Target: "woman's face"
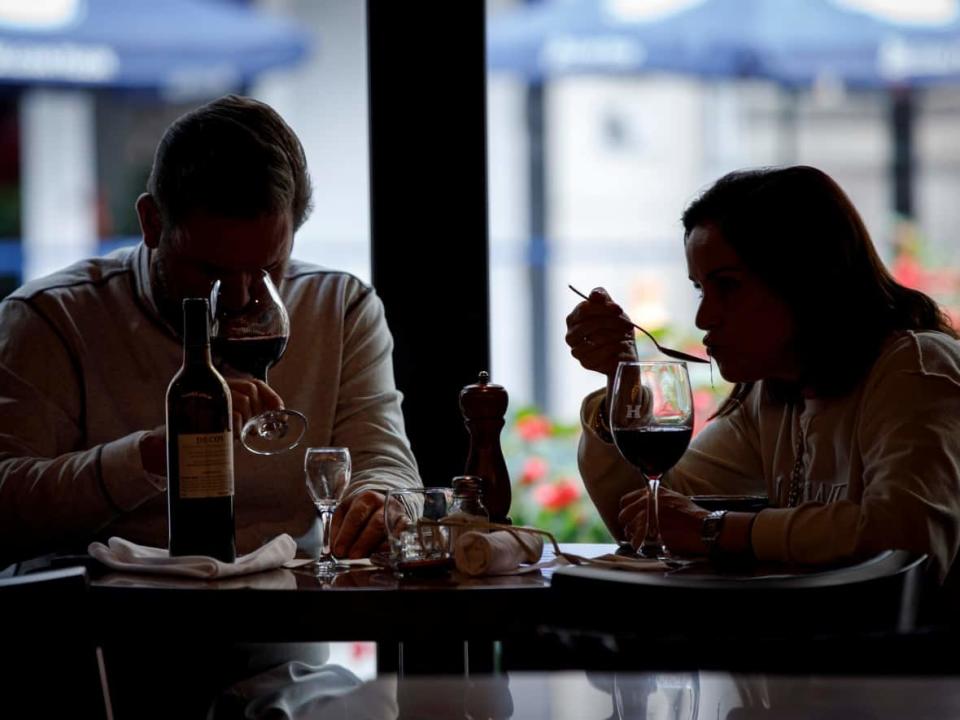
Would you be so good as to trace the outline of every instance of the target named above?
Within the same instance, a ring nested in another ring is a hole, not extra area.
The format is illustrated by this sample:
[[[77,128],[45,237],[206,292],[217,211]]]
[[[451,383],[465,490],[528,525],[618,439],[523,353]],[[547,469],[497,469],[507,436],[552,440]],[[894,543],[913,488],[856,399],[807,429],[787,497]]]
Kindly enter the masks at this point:
[[[696,318],[697,327],[706,331],[703,342],[711,356],[715,359],[724,378],[732,382],[751,382],[771,378],[794,381],[799,377],[792,341],[794,334],[794,318],[787,304],[756,275],[744,265],[732,247],[713,224],[695,226],[686,238],[685,247],[690,279],[702,295]]]

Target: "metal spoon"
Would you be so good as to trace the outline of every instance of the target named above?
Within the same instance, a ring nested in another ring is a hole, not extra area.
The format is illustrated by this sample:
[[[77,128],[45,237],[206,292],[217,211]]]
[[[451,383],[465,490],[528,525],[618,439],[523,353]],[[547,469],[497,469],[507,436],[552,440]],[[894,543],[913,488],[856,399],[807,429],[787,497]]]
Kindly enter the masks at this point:
[[[675,359],[699,363],[710,364],[709,360],[661,346],[651,333],[631,321],[632,325],[648,337],[662,354]],[[575,293],[586,300],[591,300],[588,296],[578,290],[571,285],[567,286]]]

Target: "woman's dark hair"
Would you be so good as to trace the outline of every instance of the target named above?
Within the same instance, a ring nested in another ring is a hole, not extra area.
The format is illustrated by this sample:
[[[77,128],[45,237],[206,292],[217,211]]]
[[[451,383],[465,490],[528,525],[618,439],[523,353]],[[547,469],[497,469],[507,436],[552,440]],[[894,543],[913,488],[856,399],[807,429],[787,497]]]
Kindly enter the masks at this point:
[[[929,296],[898,284],[885,268],[856,209],[838,184],[819,169],[806,166],[736,171],[721,178],[687,208],[683,216],[685,239],[696,226],[714,225],[746,266],[790,307],[796,326],[795,347],[803,374],[801,382],[819,395],[834,396],[848,392],[865,376],[890,333],[899,330],[934,330],[958,337],[944,313]],[[753,383],[738,383],[717,412],[718,417],[730,413],[748,393]],[[768,382],[774,391],[787,395],[796,390]]]
[[[158,145],[147,187],[159,206],[165,226],[174,228],[193,211],[203,211],[233,217],[251,217],[290,210],[297,230],[310,213],[311,189],[303,148],[295,133],[271,107],[250,98],[228,94],[179,117],[165,132]]]

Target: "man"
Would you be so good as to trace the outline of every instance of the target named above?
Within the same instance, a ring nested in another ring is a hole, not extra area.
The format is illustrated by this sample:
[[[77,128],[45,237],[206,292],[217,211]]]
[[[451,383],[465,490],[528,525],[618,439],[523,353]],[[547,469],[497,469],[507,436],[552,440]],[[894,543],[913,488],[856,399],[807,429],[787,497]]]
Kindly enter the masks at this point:
[[[291,316],[291,337],[283,359],[271,370],[270,385],[247,377],[228,377],[236,426],[259,412],[287,404],[308,416],[308,431],[298,449],[273,456],[256,456],[237,445],[235,460],[238,553],[248,552],[280,532],[303,535],[316,515],[303,483],[303,447],[347,446],[353,455],[353,480],[334,522],[334,553],[342,558],[366,556],[383,542],[382,495],[388,488],[420,485],[415,462],[405,437],[398,393],[392,374],[392,340],[375,292],[353,276],[291,260],[293,235],[309,214],[311,193],[303,150],[294,133],[271,107],[250,99],[227,95],[174,121],[159,143],[147,190],[136,202],[144,242],[105,258],[88,260],[23,286],[0,305],[0,561],[18,560],[51,551],[85,547],[90,540],[115,535],[153,546],[166,546],[164,391],[181,362],[182,299],[207,296],[218,278],[227,297],[242,306],[252,279],[263,269],[271,275]]]

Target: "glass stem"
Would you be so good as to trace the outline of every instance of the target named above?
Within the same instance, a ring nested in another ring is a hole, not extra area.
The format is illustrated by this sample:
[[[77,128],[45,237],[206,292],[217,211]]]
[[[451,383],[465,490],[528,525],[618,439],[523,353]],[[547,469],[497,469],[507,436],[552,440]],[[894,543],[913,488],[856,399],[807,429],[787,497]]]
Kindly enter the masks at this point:
[[[647,516],[646,530],[641,553],[645,554],[653,552],[659,552],[662,544],[659,526],[658,501],[658,492],[661,476],[647,477],[648,490],[647,507]]]
[[[320,525],[319,529],[320,535],[320,555],[318,560],[322,562],[328,562],[334,559],[331,552],[331,525],[333,514],[333,509],[319,509]]]

